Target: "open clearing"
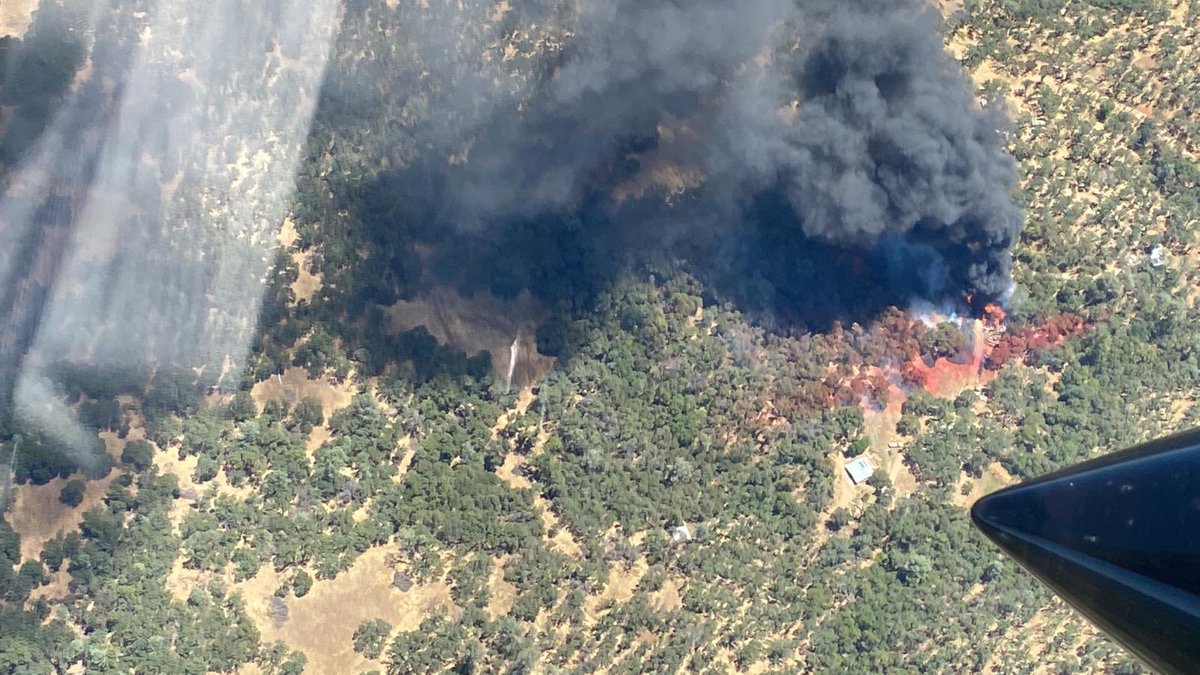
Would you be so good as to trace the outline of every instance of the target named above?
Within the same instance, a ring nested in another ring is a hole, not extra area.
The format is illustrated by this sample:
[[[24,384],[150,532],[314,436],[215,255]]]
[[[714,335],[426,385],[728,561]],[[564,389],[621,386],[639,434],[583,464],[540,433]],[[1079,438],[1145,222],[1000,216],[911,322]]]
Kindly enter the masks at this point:
[[[251,394],[260,412],[268,400],[282,400],[292,407],[304,398],[311,397],[319,401],[324,414],[325,422],[313,429],[307,443],[306,448],[311,454],[331,437],[327,422],[334,412],[350,405],[356,392],[354,385],[349,378],[342,383],[332,383],[324,379],[311,379],[305,369],[298,367],[292,367],[285,370],[282,374],[257,383],[251,388]]]
[[[19,38],[23,36],[32,21],[32,14],[39,4],[39,0],[4,0],[0,5],[0,37],[10,36]]]
[[[518,590],[514,585],[504,579],[504,573],[505,567],[512,556],[505,555],[493,559],[492,569],[488,582],[488,590],[489,602],[486,610],[493,620],[508,614],[517,596]]]
[[[298,367],[290,367],[278,376],[256,383],[251,390],[252,397],[260,410],[268,400],[283,400],[291,406],[308,396],[320,401],[326,419],[335,411],[350,405],[356,389],[349,380],[340,384],[331,383],[323,379],[311,379],[305,369]]]
[[[550,501],[535,489],[533,483],[517,469],[524,466],[524,456],[511,451],[506,454],[503,464],[496,469],[496,476],[512,489],[532,489],[535,509],[538,513],[545,531],[544,537],[548,544],[560,553],[579,560],[583,558],[583,551],[569,529],[561,525]],[[492,428],[492,434],[494,438],[509,425],[514,417],[527,412],[534,399],[533,391],[527,387],[519,391],[517,403],[513,409],[501,415]],[[543,428],[538,431],[530,456],[536,456],[542,452],[550,434]]]
[[[955,505],[966,508],[970,507],[981,497],[994,491],[1012,484],[1015,479],[997,462],[991,462],[978,480],[961,473],[953,501]],[[968,491],[963,493],[964,486],[969,486]]]
[[[101,502],[110,484],[119,473],[114,468],[104,479],[85,481],[86,489],[83,501],[76,507],[72,508],[59,501],[60,492],[69,479],[55,478],[44,485],[34,485],[30,483],[14,486],[12,490],[12,505],[5,517],[14,530],[21,535],[21,554],[23,559],[38,559],[43,545],[61,531],[77,530],[86,511]],[[70,478],[83,478],[77,474]]]
[[[512,380],[513,386],[523,386],[537,382],[549,372],[556,360],[537,353],[536,332],[538,323],[545,317],[546,311],[527,290],[509,301],[483,291],[466,298],[451,289],[438,287],[409,301],[401,300],[386,309],[392,331],[399,333],[423,326],[441,343],[470,356],[486,350],[491,356],[493,369],[499,376],[507,371],[512,343],[517,340],[519,349]]]
[[[290,218],[286,218],[277,239],[284,248],[290,252],[290,256],[298,271],[297,279],[292,283],[291,288],[296,302],[303,301],[310,302],[323,285],[323,281],[320,275],[313,272],[312,267],[313,259],[311,251],[295,251],[290,249],[299,237],[294,221]]]
[[[644,555],[638,557],[633,564],[627,567],[618,561],[610,561],[608,569],[608,583],[600,594],[587,596],[583,603],[583,612],[586,619],[591,622],[597,621],[604,613],[603,609],[606,603],[610,601],[621,604],[629,602],[633,597],[639,583],[650,567]]]
[[[308,671],[316,673],[354,673],[381,667],[378,662],[369,660],[353,651],[352,636],[361,621],[383,618],[398,631],[415,631],[427,616],[441,614],[456,620],[462,612],[451,600],[449,584],[443,580],[425,584],[415,583],[409,591],[403,592],[391,586],[394,569],[389,563],[389,556],[396,553],[395,547],[377,547],[367,551],[347,570],[332,580],[318,580],[304,598],[287,597],[288,618],[278,629],[267,613],[273,594],[283,579],[267,564],[254,577],[235,586],[243,595],[248,616],[254,621],[266,643],[282,640],[292,648],[304,652],[308,659]]]

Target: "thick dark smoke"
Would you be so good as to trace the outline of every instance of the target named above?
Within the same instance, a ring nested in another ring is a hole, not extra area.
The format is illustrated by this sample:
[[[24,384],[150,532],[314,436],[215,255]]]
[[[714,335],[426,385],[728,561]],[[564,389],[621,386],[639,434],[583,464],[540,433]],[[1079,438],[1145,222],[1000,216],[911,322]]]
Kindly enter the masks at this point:
[[[987,299],[1002,296],[1010,286],[1010,247],[1021,226],[1021,215],[1008,196],[1016,178],[1013,163],[1000,149],[996,129],[1004,120],[975,104],[960,68],[943,50],[935,13],[914,3],[845,2],[773,0],[622,0],[584,4],[562,51],[517,103],[498,103],[475,128],[431,135],[432,151],[408,168],[405,193],[424,218],[484,237],[504,224],[541,218],[583,218],[587,236],[602,240],[725,241],[751,228],[764,198],[785,211],[773,219],[789,223],[795,239],[869,253],[880,263],[928,266],[890,277],[922,280],[910,292],[934,295],[970,292]],[[446,162],[457,153],[467,161]]]
[[[931,15],[895,9],[875,16],[849,11],[839,13],[830,22],[799,72],[801,105],[781,162],[782,184],[806,234],[840,244],[855,245],[903,235],[935,246],[947,257],[955,282],[985,296],[997,297],[1010,286],[1010,247],[1021,226],[1021,214],[1008,196],[1016,175],[1012,161],[1000,151],[996,136],[997,119],[973,108],[959,71],[945,55]]]
[[[696,2],[647,2],[640,0],[621,1],[589,3],[551,76],[539,84],[520,112],[513,108],[498,108],[493,119],[471,137],[467,162],[445,172],[445,191],[435,197],[446,211],[442,215],[467,228],[479,228],[512,217],[533,217],[576,207],[588,193],[610,188],[630,170],[621,161],[636,150],[651,150],[659,141],[658,125],[713,114],[718,97],[738,75],[738,70],[769,44],[771,28],[787,15],[787,0],[758,0],[746,3],[700,0]]]

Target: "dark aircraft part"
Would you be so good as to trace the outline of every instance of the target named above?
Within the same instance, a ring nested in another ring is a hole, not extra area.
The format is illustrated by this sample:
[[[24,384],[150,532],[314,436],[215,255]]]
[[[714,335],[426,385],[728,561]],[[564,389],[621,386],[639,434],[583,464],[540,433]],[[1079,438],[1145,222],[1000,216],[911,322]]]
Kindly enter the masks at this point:
[[[1162,673],[1200,673],[1200,429],[1133,447],[1005,489],[980,499],[971,510],[976,526],[1019,563],[1125,647]]]

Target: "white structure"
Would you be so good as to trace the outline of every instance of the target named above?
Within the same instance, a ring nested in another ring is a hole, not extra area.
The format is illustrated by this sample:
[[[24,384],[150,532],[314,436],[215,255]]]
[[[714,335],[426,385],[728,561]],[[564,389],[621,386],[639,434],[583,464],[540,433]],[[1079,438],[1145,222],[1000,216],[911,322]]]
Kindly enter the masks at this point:
[[[1149,256],[1151,266],[1156,268],[1161,267],[1165,264],[1165,252],[1164,248],[1161,244],[1157,244],[1151,249]]]
[[[690,541],[692,538],[692,534],[687,524],[683,524],[674,528],[671,534],[672,542],[676,544],[684,543]]]
[[[858,485],[869,479],[873,473],[874,469],[868,461],[861,457],[846,464],[845,469],[846,472],[854,484]]]

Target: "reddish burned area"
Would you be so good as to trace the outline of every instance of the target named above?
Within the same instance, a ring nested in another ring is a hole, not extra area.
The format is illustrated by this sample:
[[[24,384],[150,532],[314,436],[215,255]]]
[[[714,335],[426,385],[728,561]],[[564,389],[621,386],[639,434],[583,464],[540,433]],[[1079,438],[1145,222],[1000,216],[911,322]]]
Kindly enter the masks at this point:
[[[953,398],[966,389],[985,384],[991,381],[996,375],[995,371],[984,369],[977,350],[967,362],[959,363],[943,358],[938,359],[930,366],[920,359],[915,359],[904,364],[902,375],[904,382],[911,387],[919,387],[940,398]]]
[[[1033,353],[1061,345],[1069,339],[1082,336],[1090,326],[1080,315],[1068,313],[1059,314],[1036,323],[1013,328],[1004,325],[1005,312],[997,306],[988,305],[982,318],[974,323],[968,351],[961,358],[953,360],[939,358],[931,363],[919,357],[911,359],[904,364],[902,375],[905,384],[910,387],[922,387],[932,394],[942,398],[953,398],[969,387],[985,385],[995,378],[1003,365],[1014,360],[1023,361]]]
[[[858,400],[860,407],[866,412],[899,418],[904,403],[907,399],[907,392],[901,384],[894,368],[884,368],[872,367],[867,369],[867,373],[857,381],[865,384],[863,393]]]
[[[867,366],[840,381],[834,402],[846,404],[859,404],[866,410],[878,412],[890,412],[892,408],[898,409],[907,398],[907,392],[920,387],[940,398],[953,398],[963,391],[988,382],[995,377],[995,373],[983,368],[988,346],[985,335],[984,321],[970,322],[965,345],[959,354],[951,358],[922,354],[921,339],[925,327],[918,321],[910,320],[910,324],[892,336],[903,335],[905,344],[896,346],[877,360],[882,366]]]
[[[1061,345],[1070,338],[1082,336],[1090,326],[1081,316],[1071,313],[1064,313],[1049,318],[1039,323],[1012,329],[1002,335],[996,343],[986,354],[984,364],[988,368],[997,369],[1006,363],[1015,359],[1022,361],[1032,353]]]
[[[808,377],[777,378],[759,402],[786,420],[844,406],[857,406],[872,414],[897,414],[910,392],[922,388],[937,398],[952,399],[967,390],[990,383],[1003,365],[1085,334],[1089,324],[1076,314],[1060,314],[1038,322],[1017,327],[1008,326],[1002,308],[991,306],[984,308],[979,319],[964,323],[965,343],[959,354],[949,357],[932,355],[928,346],[929,329],[921,321],[899,310],[890,310],[868,326],[836,327],[826,334],[805,336],[794,343],[792,357],[798,362],[827,364],[822,372],[808,371]]]
[[[903,403],[903,392],[893,381],[892,373],[880,368],[871,366],[857,376],[847,379],[843,384],[839,402],[844,405],[858,404],[866,408],[882,411]]]

